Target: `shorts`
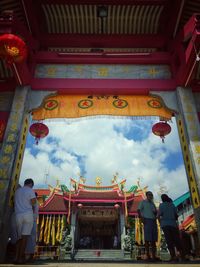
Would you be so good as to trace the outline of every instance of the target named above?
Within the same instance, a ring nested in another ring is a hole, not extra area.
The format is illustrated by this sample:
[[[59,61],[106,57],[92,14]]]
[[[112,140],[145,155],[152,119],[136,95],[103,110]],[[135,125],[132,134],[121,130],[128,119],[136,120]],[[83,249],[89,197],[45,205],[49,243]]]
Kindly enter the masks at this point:
[[[33,223],[34,219],[33,218],[33,214],[29,213],[27,214],[16,214],[16,222],[18,238],[19,240],[23,235],[27,236],[32,234],[31,233],[33,227]]]
[[[157,228],[157,224],[156,219],[152,219],[146,218],[144,220],[144,237],[145,241],[153,242],[157,242],[158,236]]]

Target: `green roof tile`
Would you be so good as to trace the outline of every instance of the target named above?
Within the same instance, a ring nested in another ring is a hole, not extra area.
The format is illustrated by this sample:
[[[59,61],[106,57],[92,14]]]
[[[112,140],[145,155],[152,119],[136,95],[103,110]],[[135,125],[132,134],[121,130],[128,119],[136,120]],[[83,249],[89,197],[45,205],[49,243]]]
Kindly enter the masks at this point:
[[[176,207],[180,204],[183,203],[186,199],[190,198],[190,192],[189,191],[185,193],[173,201],[173,202]]]

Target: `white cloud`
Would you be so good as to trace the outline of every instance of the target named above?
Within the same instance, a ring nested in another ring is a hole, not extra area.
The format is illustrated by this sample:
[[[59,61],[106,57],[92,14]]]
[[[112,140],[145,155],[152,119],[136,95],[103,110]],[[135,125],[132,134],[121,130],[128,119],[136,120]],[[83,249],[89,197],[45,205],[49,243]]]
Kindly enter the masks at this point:
[[[148,185],[155,195],[159,190],[159,184],[166,185],[170,195],[177,197],[188,190],[184,168],[183,164],[177,167],[173,170],[169,170],[168,166],[164,163],[166,158],[176,152],[180,151],[180,146],[177,134],[176,124],[172,123],[172,132],[166,137],[164,145],[160,138],[151,134],[151,123],[147,120],[139,121],[135,120],[119,119],[94,118],[90,119],[81,119],[77,121],[51,121],[45,122],[49,128],[49,136],[40,141],[32,156],[31,151],[28,147],[25,152],[24,160],[21,175],[21,181],[28,177],[33,177],[36,184],[40,185],[45,183],[46,174],[48,173],[48,184],[55,185],[57,179],[69,186],[69,178],[72,177],[77,179],[84,165],[85,176],[87,184],[94,184],[96,176],[100,176],[104,185],[110,185],[113,175],[118,171],[120,179],[127,178],[127,190],[131,185],[136,184],[138,177],[141,177],[141,184],[144,186]],[[132,140],[130,134],[135,136]]]

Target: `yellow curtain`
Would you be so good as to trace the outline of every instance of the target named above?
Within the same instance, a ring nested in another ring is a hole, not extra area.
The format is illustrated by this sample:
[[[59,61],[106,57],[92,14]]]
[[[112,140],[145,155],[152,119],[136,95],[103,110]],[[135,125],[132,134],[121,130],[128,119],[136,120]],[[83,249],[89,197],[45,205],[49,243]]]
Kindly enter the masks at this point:
[[[52,216],[50,216],[48,224],[48,230],[46,243],[49,244],[50,244],[51,228],[52,224],[51,222],[52,220]]]
[[[36,223],[36,243],[38,241],[39,235],[39,216],[37,216]]]
[[[157,221],[157,225],[158,233],[158,237],[157,244],[156,242],[157,247],[160,247],[161,237],[161,230],[160,225],[158,219]]]
[[[121,116],[156,116],[161,117],[167,120],[171,119],[173,111],[167,108],[161,98],[154,96],[127,95],[109,96],[99,96],[77,95],[59,95],[55,96],[52,96],[45,99],[41,107],[37,109],[32,111],[33,119],[36,120],[41,120],[51,118],[76,118],[88,116],[102,115]]]
[[[55,244],[55,214],[53,217],[52,223],[51,234],[52,246],[56,245]]]
[[[143,245],[144,239],[144,235],[143,224],[139,218],[136,218],[135,221],[135,241],[136,241],[138,245]]]
[[[66,215],[62,215],[61,224],[60,231],[59,242],[63,241],[62,240],[62,235],[64,228],[65,224],[65,220],[64,216]]]
[[[57,228],[56,237],[56,241],[59,241],[60,236],[60,232],[61,220],[61,216],[59,215],[57,222]]]
[[[39,241],[40,242],[41,242],[43,238],[43,234],[44,226],[45,222],[44,215],[43,215],[40,228]]]
[[[140,225],[139,218],[135,218],[135,243],[136,241],[138,245],[141,245],[141,240],[140,229]]]
[[[46,244],[47,243],[48,231],[49,220],[49,216],[47,216],[45,224],[44,235],[44,243]]]

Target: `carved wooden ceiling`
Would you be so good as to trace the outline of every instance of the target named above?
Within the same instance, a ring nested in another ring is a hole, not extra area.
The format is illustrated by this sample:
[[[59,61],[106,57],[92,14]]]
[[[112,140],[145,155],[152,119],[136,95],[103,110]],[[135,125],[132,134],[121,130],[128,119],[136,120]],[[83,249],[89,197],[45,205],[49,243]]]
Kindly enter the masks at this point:
[[[25,38],[29,46],[30,50],[31,61],[40,56],[35,56],[37,52],[49,52],[75,54],[83,54],[91,56],[101,53],[134,53],[143,56],[149,53],[166,53],[173,54],[174,45],[173,41],[179,38],[179,34],[189,19],[200,11],[200,0],[122,0],[103,0],[99,1],[95,0],[34,0],[1,0],[0,5],[0,10],[1,14],[10,9],[13,13],[14,22],[12,31],[20,35]],[[1,80],[12,77],[12,73],[1,61],[0,69]],[[193,79],[198,80],[200,77],[200,67],[197,63],[192,74]],[[5,25],[2,25],[0,20],[0,30],[5,29]],[[191,36],[183,40],[186,44]]]

